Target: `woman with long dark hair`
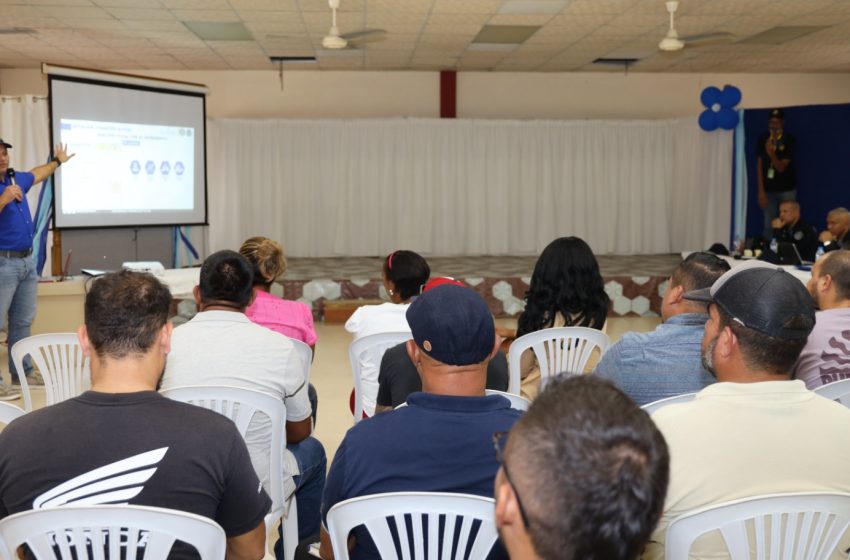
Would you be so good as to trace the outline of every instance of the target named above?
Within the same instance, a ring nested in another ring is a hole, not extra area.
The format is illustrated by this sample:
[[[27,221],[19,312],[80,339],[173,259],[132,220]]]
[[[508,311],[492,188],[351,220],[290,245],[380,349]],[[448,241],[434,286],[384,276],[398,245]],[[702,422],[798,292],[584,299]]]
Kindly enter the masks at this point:
[[[542,252],[535,265],[529,288],[525,296],[526,306],[518,321],[517,337],[546,328],[569,326],[580,326],[603,330],[609,306],[609,298],[605,291],[597,260],[587,243],[578,237],[562,237],[551,242]],[[521,364],[522,394],[529,398],[535,397],[539,389],[540,379],[539,367],[533,352],[529,350],[523,354]]]

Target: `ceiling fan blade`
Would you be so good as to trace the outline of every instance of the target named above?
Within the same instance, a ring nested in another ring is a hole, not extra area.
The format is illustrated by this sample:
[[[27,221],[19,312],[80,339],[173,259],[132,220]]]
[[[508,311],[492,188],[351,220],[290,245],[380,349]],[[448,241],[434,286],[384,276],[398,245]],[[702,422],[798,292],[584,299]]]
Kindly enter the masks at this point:
[[[385,29],[366,29],[342,34],[341,37],[350,41],[355,40],[359,42],[370,42],[385,39],[387,31]]]
[[[687,43],[691,44],[712,41],[730,40],[733,38],[733,34],[728,32],[711,32],[709,33],[705,33],[682,37],[681,39]]]

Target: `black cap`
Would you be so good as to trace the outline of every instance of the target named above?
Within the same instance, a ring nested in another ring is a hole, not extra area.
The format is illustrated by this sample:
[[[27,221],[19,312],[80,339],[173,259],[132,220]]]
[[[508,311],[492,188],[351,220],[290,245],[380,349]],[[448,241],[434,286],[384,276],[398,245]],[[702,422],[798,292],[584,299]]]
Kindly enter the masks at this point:
[[[770,110],[770,114],[769,118],[777,118],[785,120],[784,119],[784,113],[782,109],[777,108]]]
[[[470,288],[450,284],[446,284],[433,288],[414,299],[406,313],[406,317],[416,344],[428,355],[444,364],[461,366],[481,363],[491,354],[495,341],[495,326],[493,317],[486,303],[480,295]]]
[[[1,138],[0,139],[0,145],[4,146],[8,149],[13,147],[12,145],[6,142]]]
[[[731,269],[718,278],[710,288],[684,293],[684,299],[715,304],[736,321],[746,327],[773,337],[791,339],[798,339],[807,337],[815,325],[815,307],[811,296],[801,281],[782,269],[761,261],[751,261]],[[794,326],[788,326],[791,319],[803,319],[794,322]]]

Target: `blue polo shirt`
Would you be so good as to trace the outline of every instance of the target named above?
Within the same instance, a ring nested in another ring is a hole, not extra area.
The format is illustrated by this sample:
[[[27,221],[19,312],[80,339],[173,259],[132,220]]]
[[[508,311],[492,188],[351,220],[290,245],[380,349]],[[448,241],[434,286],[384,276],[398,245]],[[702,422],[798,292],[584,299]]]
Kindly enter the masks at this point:
[[[499,466],[492,442],[493,433],[508,431],[522,414],[511,408],[508,400],[500,396],[474,397],[446,396],[417,392],[408,397],[408,406],[362,421],[348,431],[337,451],[328,474],[322,501],[322,519],[326,526],[326,514],[332,506],[349,498],[387,492],[410,491],[451,492],[493,497],[494,479]],[[357,545],[352,552],[352,560],[379,557],[366,529],[355,528]]]
[[[6,205],[0,213],[0,250],[25,251],[33,247],[34,227],[26,196],[20,203],[14,201]],[[15,182],[26,195],[34,183],[34,174],[27,172],[15,172]],[[0,194],[12,183],[7,174],[0,182]]]

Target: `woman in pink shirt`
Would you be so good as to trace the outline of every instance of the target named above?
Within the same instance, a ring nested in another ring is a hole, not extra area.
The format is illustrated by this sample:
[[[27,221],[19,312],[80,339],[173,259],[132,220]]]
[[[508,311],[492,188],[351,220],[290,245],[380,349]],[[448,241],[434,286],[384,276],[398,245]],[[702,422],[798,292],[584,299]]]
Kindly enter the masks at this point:
[[[291,338],[304,342],[311,347],[315,346],[317,340],[311,308],[302,302],[282,299],[270,294],[270,286],[285,272],[286,264],[282,246],[274,240],[264,237],[252,237],[245,241],[239,251],[252,264],[254,271],[254,300],[245,312],[251,321]]]

